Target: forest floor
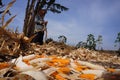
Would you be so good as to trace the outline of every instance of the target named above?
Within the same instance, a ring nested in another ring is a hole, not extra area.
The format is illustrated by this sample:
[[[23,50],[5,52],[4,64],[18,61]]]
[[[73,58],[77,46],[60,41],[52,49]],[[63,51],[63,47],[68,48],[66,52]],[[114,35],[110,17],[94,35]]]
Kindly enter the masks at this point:
[[[51,41],[46,43],[43,45],[39,45],[35,43],[30,43],[33,37],[29,38],[25,37],[24,34],[15,33],[9,30],[6,30],[2,28],[0,28],[0,80],[16,80],[20,79],[25,80],[69,80],[120,80],[120,54],[114,51],[98,51],[90,50],[83,48],[78,48],[78,49],[72,46],[71,46],[61,43],[55,41]]]

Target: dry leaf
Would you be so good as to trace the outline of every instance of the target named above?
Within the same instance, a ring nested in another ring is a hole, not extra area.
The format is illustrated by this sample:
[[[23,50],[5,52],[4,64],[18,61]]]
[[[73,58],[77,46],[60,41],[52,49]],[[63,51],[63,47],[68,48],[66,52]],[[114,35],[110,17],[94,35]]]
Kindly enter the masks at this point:
[[[31,71],[27,71],[20,73],[22,74],[26,74],[31,76],[36,80],[48,80],[46,75],[41,71],[33,70],[29,70]]]

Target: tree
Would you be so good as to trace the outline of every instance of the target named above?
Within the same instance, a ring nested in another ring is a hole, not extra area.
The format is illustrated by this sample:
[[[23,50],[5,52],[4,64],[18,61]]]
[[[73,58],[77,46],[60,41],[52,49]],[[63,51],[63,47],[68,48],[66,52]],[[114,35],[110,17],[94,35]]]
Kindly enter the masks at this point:
[[[47,45],[50,41],[51,42],[55,41],[51,38],[48,38],[46,41]]]
[[[86,44],[87,46],[86,42],[81,41],[77,43],[79,44],[76,45],[77,48],[86,48]]]
[[[115,43],[118,43],[119,49],[118,49],[120,52],[120,32],[119,32],[115,41]]]
[[[102,40],[102,35],[99,35],[97,40],[96,41],[97,47],[98,45],[98,50],[101,50],[102,48],[102,46],[103,42],[102,44],[103,38]]]
[[[63,35],[62,35],[58,37],[59,41],[59,42],[64,43],[68,42],[67,41],[67,38]]]
[[[94,36],[95,35],[89,34],[87,38],[87,49],[88,47],[91,51],[91,49],[95,50],[96,44],[96,42]]]
[[[24,22],[23,31],[25,35],[29,37],[33,34],[34,30],[34,22],[35,16],[40,9],[44,9],[44,10],[53,12],[54,13],[62,13],[60,12],[65,11],[69,9],[65,7],[60,4],[56,3],[56,0],[28,0],[26,10]]]

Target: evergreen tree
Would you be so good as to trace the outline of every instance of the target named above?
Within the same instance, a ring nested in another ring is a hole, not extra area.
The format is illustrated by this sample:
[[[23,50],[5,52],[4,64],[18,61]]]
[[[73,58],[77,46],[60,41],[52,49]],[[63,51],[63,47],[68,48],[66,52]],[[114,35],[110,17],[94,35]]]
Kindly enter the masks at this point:
[[[86,48],[87,45],[86,42],[81,41],[77,43],[79,44],[76,45],[76,48]]]
[[[91,50],[91,49],[95,50],[96,46],[96,42],[93,34],[89,34],[87,38],[87,48]]]
[[[63,35],[62,35],[58,37],[59,41],[59,42],[66,43],[67,42],[67,38]]]
[[[119,50],[120,52],[120,32],[119,32],[115,41],[115,43],[117,43],[119,47],[118,51]]]

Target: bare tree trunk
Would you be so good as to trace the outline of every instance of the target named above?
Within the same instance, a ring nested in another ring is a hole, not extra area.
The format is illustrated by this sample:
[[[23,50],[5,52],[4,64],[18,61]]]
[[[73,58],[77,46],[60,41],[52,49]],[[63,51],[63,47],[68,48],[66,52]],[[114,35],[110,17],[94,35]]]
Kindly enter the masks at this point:
[[[26,36],[30,37],[34,31],[34,20],[36,13],[35,15],[34,8],[36,0],[32,0],[29,10],[30,11],[29,16],[28,22],[26,23],[28,23],[27,26],[27,32]]]
[[[28,0],[28,3],[27,4],[25,16],[23,29],[24,34],[27,35],[27,24],[29,17],[28,13],[29,13],[30,0]]]
[[[38,10],[40,10],[40,1],[42,0],[38,0],[36,3],[36,0],[28,0],[27,6],[26,9],[26,13],[24,22],[23,31],[25,35],[26,36],[31,37],[29,36],[33,35],[34,31],[34,26],[35,26],[34,22],[35,16],[36,15]]]
[[[31,33],[29,33],[30,30],[29,29],[31,29],[32,32],[34,28],[31,29],[31,27],[34,27],[34,16],[35,16],[35,13],[34,13],[34,6],[35,6],[35,2],[36,2],[36,0],[32,0],[32,1],[28,0],[27,7],[26,8],[25,20],[24,20],[23,32],[24,32],[24,34],[29,37],[29,35],[31,35]]]
[[[36,15],[39,9],[40,11],[43,7],[47,12],[48,10],[48,9],[53,12],[56,13],[54,12],[59,13],[61,13],[61,11],[65,11],[69,9],[59,4],[55,4],[55,1],[57,0],[28,0],[27,6],[26,9],[25,19],[24,22],[23,31],[25,35],[26,36],[30,37],[34,32],[34,25],[35,27],[34,20]],[[52,6],[51,8],[49,7]]]

